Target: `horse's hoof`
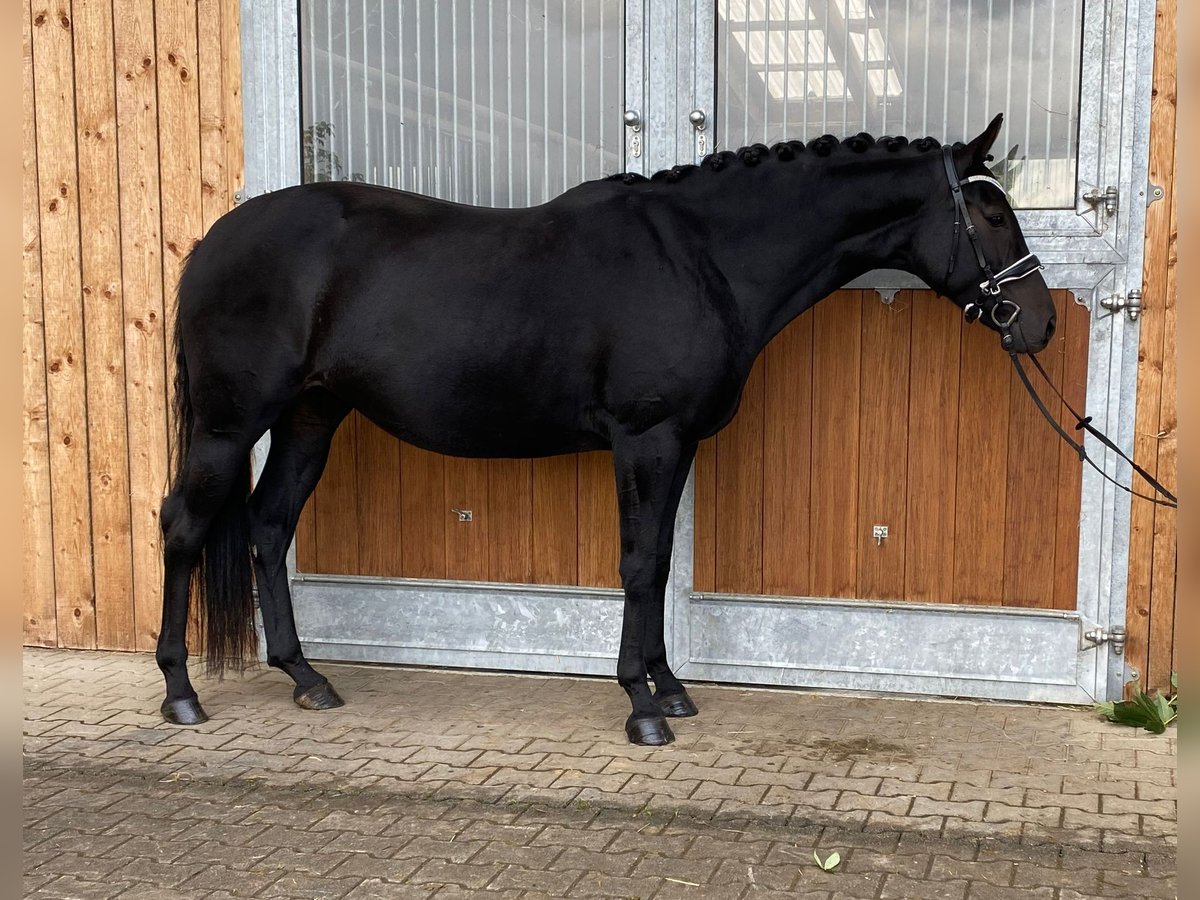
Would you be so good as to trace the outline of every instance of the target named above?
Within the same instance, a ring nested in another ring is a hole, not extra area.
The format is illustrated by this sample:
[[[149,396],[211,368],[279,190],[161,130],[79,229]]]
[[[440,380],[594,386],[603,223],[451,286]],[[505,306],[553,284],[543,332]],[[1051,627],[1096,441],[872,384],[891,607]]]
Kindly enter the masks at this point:
[[[675,739],[672,731],[665,718],[652,716],[636,717],[631,715],[627,721],[625,727],[627,736],[630,742],[637,745],[659,746],[672,743]]]
[[[166,721],[178,725],[199,725],[209,720],[196,697],[180,699],[165,699],[160,708],[161,713]]]
[[[690,717],[698,715],[699,710],[686,691],[686,690],[674,693],[655,696],[657,702],[666,717]]]
[[[312,710],[324,710],[337,708],[344,705],[344,701],[333,688],[329,682],[325,681],[303,690],[298,686],[294,693],[294,702],[302,708]]]

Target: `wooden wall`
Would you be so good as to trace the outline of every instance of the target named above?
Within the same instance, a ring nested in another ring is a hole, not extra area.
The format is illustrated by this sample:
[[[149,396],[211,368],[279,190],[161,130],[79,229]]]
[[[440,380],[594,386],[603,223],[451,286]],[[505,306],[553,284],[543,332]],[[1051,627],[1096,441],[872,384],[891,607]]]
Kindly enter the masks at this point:
[[[1145,310],[1141,318],[1135,444],[1135,460],[1174,493],[1177,488],[1177,417],[1176,272],[1177,254],[1176,133],[1177,0],[1159,0],[1157,7],[1148,181],[1166,188],[1164,197],[1147,208],[1143,286]],[[1144,688],[1169,688],[1170,675],[1176,666],[1176,511],[1133,498],[1131,511],[1130,560],[1127,601],[1128,665],[1137,672]]]
[[[160,623],[161,555],[158,509],[167,484],[168,387],[173,376],[167,346],[173,319],[175,285],[183,257],[213,221],[229,208],[242,179],[238,0],[32,0],[24,6],[23,229],[24,508],[26,517],[24,635],[26,645],[152,650]]]

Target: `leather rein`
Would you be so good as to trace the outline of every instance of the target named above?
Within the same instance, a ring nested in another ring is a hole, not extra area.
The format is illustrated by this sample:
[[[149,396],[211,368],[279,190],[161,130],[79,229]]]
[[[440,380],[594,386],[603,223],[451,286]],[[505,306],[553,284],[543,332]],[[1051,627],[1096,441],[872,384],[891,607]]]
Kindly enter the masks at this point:
[[[1038,395],[1015,350],[1012,329],[1020,317],[1021,307],[1002,294],[1003,284],[1030,276],[1044,267],[1032,252],[998,272],[994,272],[984,256],[978,235],[962,194],[962,186],[975,182],[986,182],[1008,196],[1000,182],[990,176],[976,175],[960,178],[955,167],[952,148],[946,145],[942,148],[945,170],[955,205],[954,233],[946,276],[947,284],[956,265],[961,233],[964,226],[971,247],[984,278],[979,284],[980,295],[978,300],[966,303],[963,316],[969,324],[986,314],[1000,331],[1002,347],[1006,350],[1021,381],[1042,415],[1082,462],[1087,463],[1105,479],[1131,495],[1171,508],[1178,508],[1177,498],[1102,432],[1091,424],[1092,417],[1082,415],[1074,409],[1051,379],[1034,353],[1029,355],[1030,361],[1076,421],[1075,429],[1086,431],[1128,463],[1163,499],[1136,491],[1113,478],[1087,454],[1084,444],[1076,440],[1063,428]]]

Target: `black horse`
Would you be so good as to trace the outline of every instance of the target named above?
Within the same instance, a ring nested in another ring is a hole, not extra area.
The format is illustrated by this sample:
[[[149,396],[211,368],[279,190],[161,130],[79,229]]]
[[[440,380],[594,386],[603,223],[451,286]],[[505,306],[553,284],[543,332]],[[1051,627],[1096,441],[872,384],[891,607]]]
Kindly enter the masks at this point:
[[[179,285],[175,331],[177,436],[173,486],[162,507],[166,585],[156,659],[167,681],[162,713],[171,722],[194,725],[207,719],[187,675],[185,633],[192,589],[205,619],[209,671],[238,664],[254,651],[252,572],[264,624],[268,663],[292,676],[297,704],[315,710],[340,706],[343,700],[302,654],[294,623],[285,559],[303,505],[319,480],[336,427],[353,408],[404,441],[436,452],[468,457],[536,457],[611,447],[618,490],[624,611],[617,674],[633,705],[625,730],[634,743],[661,744],[674,739],[665,717],[695,715],[696,708],[668,665],[663,630],[664,599],[677,506],[698,444],[732,420],[754,359],[784,325],[832,291],[873,268],[905,269],[1000,332],[1008,348],[1031,354],[1046,346],[1054,329],[1054,306],[1003,190],[984,166],[1002,117],[967,145],[861,135],[746,147],[647,177],[627,175],[583,183],[545,204],[527,209],[484,209],[359,183],[311,183],[256,197],[222,217],[192,252]],[[259,483],[250,492],[249,450],[268,429],[272,445]]]

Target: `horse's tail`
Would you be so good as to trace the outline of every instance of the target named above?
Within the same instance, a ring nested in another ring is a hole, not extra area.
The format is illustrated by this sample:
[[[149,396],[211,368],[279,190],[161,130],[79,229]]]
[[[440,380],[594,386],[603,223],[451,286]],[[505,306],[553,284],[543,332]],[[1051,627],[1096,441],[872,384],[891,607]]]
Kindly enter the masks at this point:
[[[254,617],[251,547],[248,507],[250,487],[250,456],[246,454],[236,473],[226,499],[211,520],[199,556],[193,565],[190,583],[190,608],[195,610],[204,638],[208,674],[222,675],[227,665],[241,672],[255,655],[257,644]],[[195,416],[190,391],[189,373],[182,340],[181,315],[176,314],[173,337],[176,366],[174,386],[174,411],[175,425],[172,473],[172,494],[182,500],[187,463],[191,451]],[[188,270],[191,254],[183,266],[178,292],[178,308],[182,311],[189,288]]]

